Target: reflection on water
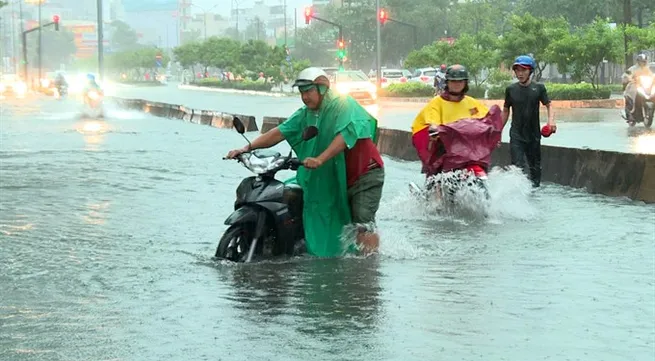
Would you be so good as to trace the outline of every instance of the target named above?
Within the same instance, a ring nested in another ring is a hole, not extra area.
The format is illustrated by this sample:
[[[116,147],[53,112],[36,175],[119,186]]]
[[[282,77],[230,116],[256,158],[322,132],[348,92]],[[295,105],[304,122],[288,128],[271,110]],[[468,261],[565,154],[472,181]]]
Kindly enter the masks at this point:
[[[632,145],[632,150],[637,153],[644,154],[655,154],[655,130],[644,127],[640,125],[636,125],[638,126],[628,128],[627,133],[628,137],[633,138],[631,139]]]
[[[100,146],[103,142],[105,138],[105,133],[109,132],[110,128],[108,124],[104,121],[88,120],[84,120],[75,127],[76,131],[82,134],[85,142],[85,150],[90,151],[96,151],[100,150]]]
[[[106,215],[108,211],[110,205],[110,201],[101,201],[97,203],[89,203],[85,206],[88,210],[88,213],[83,216],[84,221],[89,224],[97,225],[101,225],[105,224],[106,220]]]
[[[286,328],[281,331],[287,340],[295,338],[305,340],[303,346],[321,354],[327,354],[350,348],[351,352],[356,349],[365,349],[373,347],[378,321],[384,311],[380,299],[382,289],[380,283],[380,259],[375,257],[363,258],[352,258],[319,260],[302,258],[282,263],[262,263],[254,265],[216,265],[221,283],[228,283],[232,288],[224,297],[233,303],[233,307],[243,311],[243,318],[254,324],[274,326],[283,324]],[[360,346],[353,346],[351,342],[356,342]],[[293,337],[291,332],[298,333]]]

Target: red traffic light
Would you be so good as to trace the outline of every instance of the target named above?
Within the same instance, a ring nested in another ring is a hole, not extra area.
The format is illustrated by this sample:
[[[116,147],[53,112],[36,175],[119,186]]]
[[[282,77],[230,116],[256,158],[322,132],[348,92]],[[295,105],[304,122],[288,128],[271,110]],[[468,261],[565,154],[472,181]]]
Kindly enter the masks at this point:
[[[60,18],[59,15],[54,15],[52,18],[55,30],[55,31],[59,31],[59,22]]]
[[[305,19],[305,23],[308,24],[310,23],[310,19],[311,19],[313,15],[313,11],[312,7],[306,7],[304,13]]]
[[[338,43],[338,45],[339,49],[343,49],[345,46],[344,42],[343,40],[339,40]]]
[[[380,9],[379,16],[379,20],[382,25],[384,25],[388,19],[388,14],[385,9]]]

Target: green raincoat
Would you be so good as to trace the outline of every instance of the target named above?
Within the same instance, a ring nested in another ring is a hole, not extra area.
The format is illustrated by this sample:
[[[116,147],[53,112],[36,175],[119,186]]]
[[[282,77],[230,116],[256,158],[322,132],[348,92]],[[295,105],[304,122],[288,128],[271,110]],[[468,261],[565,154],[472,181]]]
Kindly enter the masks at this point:
[[[303,222],[307,249],[310,254],[320,257],[334,257],[339,256],[353,249],[350,245],[341,243],[343,227],[351,223],[351,214],[347,194],[347,183],[345,159],[345,153],[341,152],[317,169],[313,170],[300,167],[295,178],[286,183],[297,182],[304,190],[304,201]],[[376,142],[377,120],[351,97],[341,97],[328,90],[318,111],[313,111],[304,106],[277,127],[291,145],[297,144],[294,150],[300,160],[310,157],[317,157],[330,146],[336,135],[341,133],[348,148],[352,148],[358,139],[372,138]],[[318,135],[313,139],[303,142],[302,137],[303,130],[310,125],[318,127]]]

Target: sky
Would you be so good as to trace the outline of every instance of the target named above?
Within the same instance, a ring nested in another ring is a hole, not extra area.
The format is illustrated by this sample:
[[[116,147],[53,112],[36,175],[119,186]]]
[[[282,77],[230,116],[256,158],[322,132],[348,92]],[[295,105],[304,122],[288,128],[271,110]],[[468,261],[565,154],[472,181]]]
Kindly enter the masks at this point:
[[[193,4],[194,4],[206,9],[216,6],[215,10],[211,10],[228,18],[231,8],[232,0],[193,0]],[[292,16],[294,8],[298,8],[298,14],[302,14],[303,8],[311,4],[311,0],[286,0],[289,16]],[[244,7],[250,7],[254,4],[255,0],[238,0],[240,5]],[[283,3],[283,0],[264,0],[265,4],[270,5],[278,5]],[[200,13],[201,11],[198,7],[192,6],[194,13]],[[215,5],[220,4],[219,7]]]

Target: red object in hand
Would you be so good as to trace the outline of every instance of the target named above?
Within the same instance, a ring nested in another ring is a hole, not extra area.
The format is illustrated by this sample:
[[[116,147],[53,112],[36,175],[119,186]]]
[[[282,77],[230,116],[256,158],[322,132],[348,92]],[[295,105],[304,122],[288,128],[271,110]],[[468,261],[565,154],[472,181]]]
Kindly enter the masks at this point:
[[[553,134],[556,133],[556,130],[551,129],[550,125],[547,124],[543,126],[541,130],[541,133],[543,137],[549,137]]]

